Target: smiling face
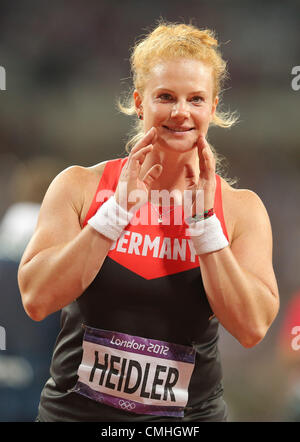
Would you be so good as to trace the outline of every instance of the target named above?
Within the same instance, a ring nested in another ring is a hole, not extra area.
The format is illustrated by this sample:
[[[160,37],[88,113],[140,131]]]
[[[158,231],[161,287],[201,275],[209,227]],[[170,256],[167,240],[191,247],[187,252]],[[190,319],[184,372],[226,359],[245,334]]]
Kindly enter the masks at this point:
[[[137,90],[134,94],[135,104],[138,115],[142,110],[145,133],[153,126],[157,129],[157,144],[160,148],[180,152],[185,152],[193,148],[199,135],[206,134],[217,105],[218,99],[213,97],[213,79],[211,67],[198,60],[190,59],[164,60],[153,67],[149,77],[142,97]]]

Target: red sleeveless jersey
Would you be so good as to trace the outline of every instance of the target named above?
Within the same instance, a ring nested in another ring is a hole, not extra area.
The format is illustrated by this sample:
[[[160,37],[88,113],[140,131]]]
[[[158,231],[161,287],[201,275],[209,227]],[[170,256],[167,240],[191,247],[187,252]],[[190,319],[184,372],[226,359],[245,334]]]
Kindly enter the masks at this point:
[[[153,209],[149,203],[137,211],[132,221],[126,228],[122,236],[113,246],[108,255],[113,260],[131,271],[148,280],[172,274],[199,267],[199,263],[191,240],[185,233],[187,225],[174,225],[175,216],[179,215],[176,209],[167,214],[166,224],[151,224],[151,218]],[[100,202],[98,196],[103,190],[111,190],[115,192],[117,186],[120,173],[127,160],[127,158],[109,161],[106,165],[84,223],[84,227],[90,218],[92,217],[107,198]],[[216,175],[216,189],[214,207],[214,211],[222,226],[223,231],[228,241],[228,235],[224,221],[221,192],[221,180],[219,175]],[[181,206],[177,209],[182,212]],[[145,222],[148,226],[145,230]]]

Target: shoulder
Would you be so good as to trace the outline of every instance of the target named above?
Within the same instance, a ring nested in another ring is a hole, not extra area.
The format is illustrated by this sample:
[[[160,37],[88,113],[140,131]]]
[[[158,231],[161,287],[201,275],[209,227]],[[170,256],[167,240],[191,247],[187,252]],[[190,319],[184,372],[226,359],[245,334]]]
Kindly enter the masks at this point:
[[[231,238],[232,240],[241,234],[244,229],[260,225],[266,226],[271,224],[270,223],[269,217],[265,206],[260,196],[252,190],[246,189],[237,189],[233,187],[222,178],[221,177],[222,198],[223,208],[225,221],[228,225],[231,232]]]
[[[227,204],[229,204],[239,212],[243,211],[246,207],[256,205],[261,208],[264,206],[262,201],[258,194],[251,190],[247,189],[238,189],[233,187],[222,178],[221,177],[222,197],[223,201]]]
[[[65,204],[69,204],[77,213],[81,222],[84,218],[91,203],[99,182],[101,178],[108,160],[89,167],[86,167],[78,165],[72,165],[63,170],[54,178],[47,191],[44,200],[50,199],[54,199],[59,203],[60,199]]]
[[[68,167],[59,173],[55,178],[56,181],[61,180],[59,181],[76,182],[79,180],[79,184],[82,184],[82,182],[87,182],[90,180],[97,179],[101,178],[101,176],[108,161],[105,161],[89,167],[77,165],[73,165]]]
[[[109,161],[104,161],[98,164],[88,167],[77,165],[73,165],[68,167],[59,173],[54,179],[52,184],[62,185],[66,185],[66,190],[71,189],[73,190],[80,189],[83,191],[91,185],[93,186],[98,183],[104,171],[106,165]]]
[[[94,184],[100,179],[105,167],[106,162],[104,162],[90,167],[86,167],[78,165],[73,165],[68,167],[60,172],[53,180],[49,187],[48,191],[53,189],[62,190],[65,192],[65,196],[71,196],[73,200],[73,198],[77,198],[84,193],[85,189]]]

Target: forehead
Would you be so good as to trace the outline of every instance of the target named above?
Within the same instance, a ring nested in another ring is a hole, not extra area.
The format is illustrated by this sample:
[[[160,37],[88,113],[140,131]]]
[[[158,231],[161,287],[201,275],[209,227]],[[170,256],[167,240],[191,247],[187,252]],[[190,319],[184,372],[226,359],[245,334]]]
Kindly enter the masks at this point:
[[[173,60],[165,60],[159,62],[152,67],[149,73],[146,89],[163,88],[173,89],[182,88],[189,89],[190,87],[192,91],[201,90],[207,90],[208,92],[212,90],[213,81],[212,68],[200,60],[188,59],[177,59]]]

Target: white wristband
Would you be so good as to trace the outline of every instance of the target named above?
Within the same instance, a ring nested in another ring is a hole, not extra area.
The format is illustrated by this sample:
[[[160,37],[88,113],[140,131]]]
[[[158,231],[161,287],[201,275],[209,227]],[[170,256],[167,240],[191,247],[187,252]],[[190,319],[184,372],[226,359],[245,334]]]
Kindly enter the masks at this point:
[[[229,245],[229,244],[223,232],[221,224],[215,214],[203,220],[202,220],[195,223],[188,229],[188,233],[191,237],[197,255],[199,255],[215,251],[222,249]]]
[[[129,223],[134,215],[134,213],[128,212],[121,207],[117,202],[114,196],[112,196],[104,203],[101,206],[98,210],[95,215],[88,220],[88,224],[92,226],[96,230],[103,235],[112,240],[116,241],[121,235],[124,229]]]

